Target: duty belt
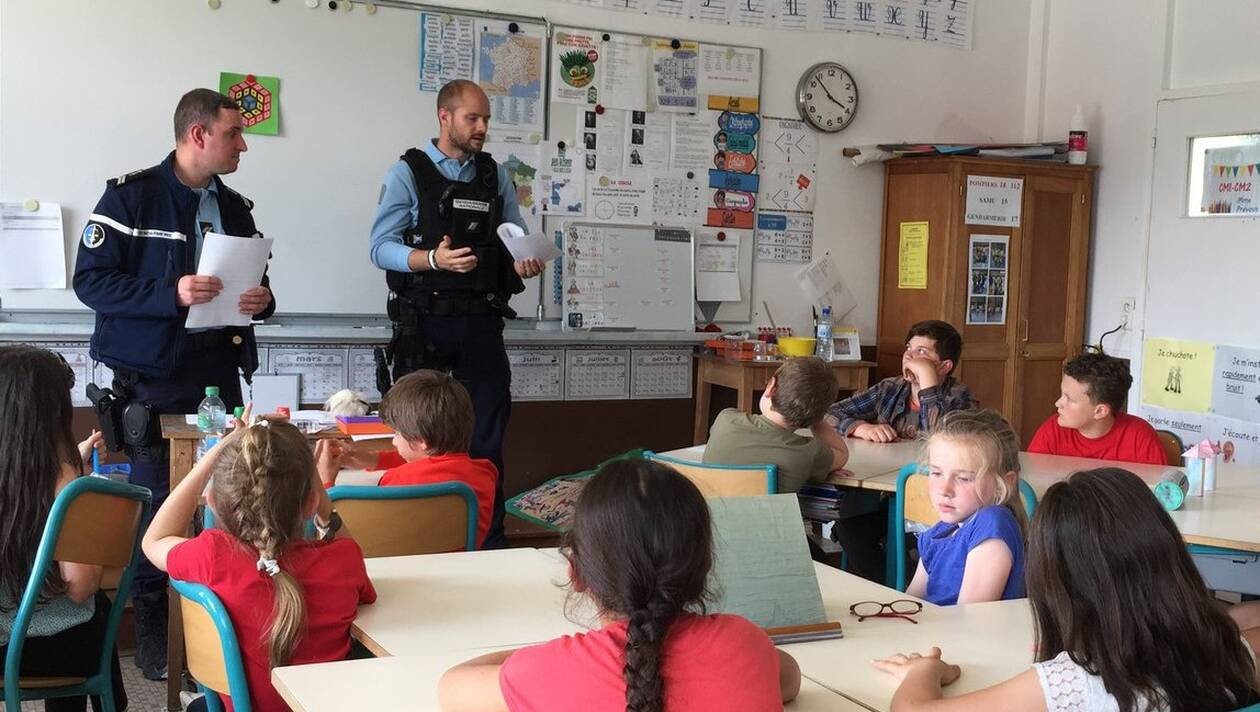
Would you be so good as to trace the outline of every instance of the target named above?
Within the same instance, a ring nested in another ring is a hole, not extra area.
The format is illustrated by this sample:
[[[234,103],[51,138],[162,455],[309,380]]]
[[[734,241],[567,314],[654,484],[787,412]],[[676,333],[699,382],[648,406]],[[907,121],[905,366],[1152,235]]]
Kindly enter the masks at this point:
[[[478,294],[470,292],[423,292],[410,297],[419,311],[428,316],[449,317],[491,315],[500,313],[500,308],[495,305],[495,295],[491,293]]]
[[[226,329],[214,329],[214,330],[189,333],[185,334],[184,351],[202,351],[237,348],[243,343],[243,337],[238,333],[233,333]]]

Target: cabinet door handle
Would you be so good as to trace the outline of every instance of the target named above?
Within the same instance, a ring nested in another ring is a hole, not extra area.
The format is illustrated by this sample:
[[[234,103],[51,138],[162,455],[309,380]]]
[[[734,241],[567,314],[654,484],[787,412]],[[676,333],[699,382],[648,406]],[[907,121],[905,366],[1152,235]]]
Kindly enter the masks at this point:
[[[1020,319],[1020,326],[1022,333],[1020,340],[1025,343],[1029,341],[1029,323],[1027,317]]]

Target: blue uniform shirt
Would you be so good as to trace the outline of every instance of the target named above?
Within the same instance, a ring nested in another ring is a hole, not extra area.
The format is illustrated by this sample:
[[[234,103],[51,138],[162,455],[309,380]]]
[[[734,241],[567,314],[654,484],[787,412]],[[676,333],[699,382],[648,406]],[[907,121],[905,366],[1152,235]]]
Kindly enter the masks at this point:
[[[204,236],[208,229],[220,234],[225,234],[222,224],[219,207],[217,184],[212,179],[205,188],[191,188],[198,198],[197,223],[198,230],[195,236],[194,251],[194,266],[198,265]]]
[[[404,243],[403,233],[419,221],[419,200],[412,172],[404,161],[400,160],[391,167],[384,180],[381,196],[371,232],[370,256],[374,265],[381,269],[405,272],[410,272],[408,257],[412,249]],[[422,148],[442,175],[451,181],[470,182],[475,178],[476,170],[472,155],[462,162],[446,156],[436,147],[436,140],[432,140]],[[523,229],[527,229],[517,203],[515,187],[503,166],[498,165],[498,182],[503,204],[503,221],[515,223]]]
[[[1002,600],[1024,597],[1024,542],[1016,517],[1006,506],[985,506],[959,525],[939,522],[918,537],[919,555],[929,578],[925,599],[939,605],[954,605],[957,601],[963,579],[967,556],[975,548],[987,540],[998,539],[1004,542],[1012,554],[1012,567],[1002,593]]]

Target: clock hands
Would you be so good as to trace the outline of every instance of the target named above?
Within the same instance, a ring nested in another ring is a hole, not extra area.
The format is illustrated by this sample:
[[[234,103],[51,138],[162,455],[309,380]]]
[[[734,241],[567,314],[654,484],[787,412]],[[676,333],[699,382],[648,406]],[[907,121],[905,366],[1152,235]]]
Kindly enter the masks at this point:
[[[831,101],[842,108],[845,108],[829,91],[819,76],[818,85],[822,88],[824,93],[830,101]]]

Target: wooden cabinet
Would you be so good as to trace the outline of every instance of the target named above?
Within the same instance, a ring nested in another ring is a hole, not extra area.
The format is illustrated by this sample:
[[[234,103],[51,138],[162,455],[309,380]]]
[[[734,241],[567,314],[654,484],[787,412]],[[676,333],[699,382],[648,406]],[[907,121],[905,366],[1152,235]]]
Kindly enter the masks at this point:
[[[1095,167],[1027,161],[958,157],[898,159],[885,163],[886,173],[877,346],[878,377],[899,374],[906,331],[914,322],[932,318],[948,321],[961,331],[964,343],[962,360],[954,374],[971,388],[981,405],[999,410],[1017,430],[1025,447],[1040,423],[1054,411],[1064,362],[1078,354],[1082,347]],[[992,322],[967,324],[973,283],[971,238],[1008,237],[1005,272],[992,271],[1005,277],[1004,318],[992,313],[981,320]],[[1018,228],[966,224],[967,176],[1023,179]],[[902,223],[928,222],[927,288],[899,288]]]

